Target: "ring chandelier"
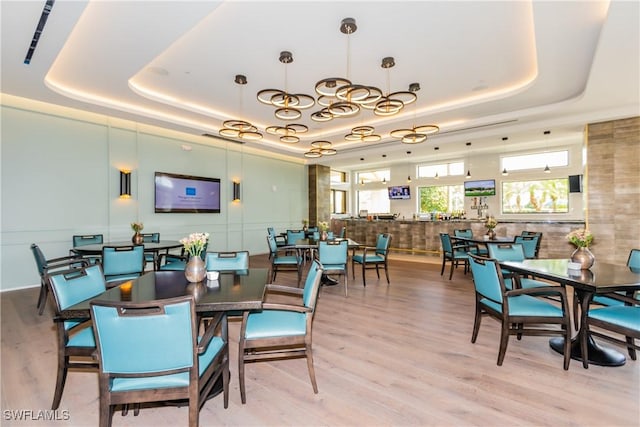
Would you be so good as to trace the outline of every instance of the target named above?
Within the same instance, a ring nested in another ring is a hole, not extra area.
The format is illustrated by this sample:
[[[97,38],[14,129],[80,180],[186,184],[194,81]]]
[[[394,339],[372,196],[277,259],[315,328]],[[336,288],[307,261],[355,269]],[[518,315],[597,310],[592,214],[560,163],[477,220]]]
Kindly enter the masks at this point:
[[[308,151],[304,153],[304,156],[308,158],[318,158],[327,155],[334,155],[338,152],[332,147],[332,143],[328,141],[322,140],[318,140],[320,141],[315,141],[310,144],[312,148]]]
[[[252,141],[261,140],[263,135],[259,132],[257,127],[246,121],[242,120],[227,120],[223,122],[223,128],[219,130],[219,134],[224,137],[237,138]],[[240,114],[242,114],[242,87],[247,84],[246,76],[239,74],[235,76],[234,82],[239,85],[240,89],[239,106],[240,104]]]
[[[412,144],[422,143],[427,140],[428,136],[439,132],[439,127],[436,125],[415,125],[408,129],[398,129],[390,131],[390,136],[393,138],[400,139],[401,143]],[[414,94],[421,89],[419,83],[412,83],[409,87],[409,93]],[[415,112],[414,114],[414,122],[415,120]]]

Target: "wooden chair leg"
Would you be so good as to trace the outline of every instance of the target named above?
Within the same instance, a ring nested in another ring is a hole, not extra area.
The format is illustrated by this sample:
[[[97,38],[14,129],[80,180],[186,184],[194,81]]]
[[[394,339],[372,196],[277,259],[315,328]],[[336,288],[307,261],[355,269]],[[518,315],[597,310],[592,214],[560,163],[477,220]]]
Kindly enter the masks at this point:
[[[67,367],[69,356],[59,357],[56,384],[52,406],[52,410],[55,410],[59,408],[60,403],[66,380],[67,372]]]
[[[305,350],[308,368],[310,378],[312,386],[313,389],[315,394],[318,394],[318,390],[316,381],[314,368],[313,363],[312,349],[311,349],[310,345],[308,345]]]
[[[39,315],[42,315],[46,304],[48,294],[48,290],[45,283],[41,281],[41,285],[40,292],[37,305]]]
[[[502,366],[503,361],[505,356],[508,344],[509,336],[509,325],[503,321],[501,331],[499,351],[497,363],[498,366]]]

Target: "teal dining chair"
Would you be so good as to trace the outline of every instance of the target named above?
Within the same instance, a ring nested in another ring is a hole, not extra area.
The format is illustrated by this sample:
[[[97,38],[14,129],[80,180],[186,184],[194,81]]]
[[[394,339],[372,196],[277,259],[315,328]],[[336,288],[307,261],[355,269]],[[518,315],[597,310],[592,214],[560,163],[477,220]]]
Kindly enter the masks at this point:
[[[583,365],[584,368],[588,368],[589,358],[584,356],[588,354],[587,345],[589,336],[594,336],[599,337],[607,341],[627,347],[630,356],[632,360],[636,360],[636,351],[640,346],[635,344],[635,340],[640,338],[640,300],[635,302],[629,302],[628,305],[618,305],[599,308],[590,308],[586,317],[585,324],[581,331],[581,350]],[[623,336],[624,340],[621,339],[604,332],[605,331],[616,333]],[[599,330],[593,330],[592,327],[597,327]]]
[[[526,258],[524,248],[522,244],[516,243],[487,243],[489,257],[500,262],[506,261],[523,262]],[[521,276],[517,274],[504,269],[502,269],[502,274],[505,282],[505,286],[509,289],[520,288],[529,288],[549,286],[549,283],[531,278]]]
[[[96,244],[103,244],[104,241],[103,234],[91,234],[87,235],[72,235],[72,244],[73,246],[70,251],[70,255],[79,255],[73,248],[78,247]],[[95,255],[89,255],[84,258],[88,259],[91,264],[95,264],[100,261],[100,257]]]
[[[205,258],[206,271],[228,271],[249,270],[249,251],[234,251],[232,252],[207,252]]]
[[[539,242],[539,235],[528,235],[526,236],[515,236],[514,242],[522,245],[526,259],[532,259],[537,258],[538,254]]]
[[[471,342],[475,344],[478,334],[482,317],[489,316],[501,322],[501,331],[497,365],[501,366],[505,356],[510,335],[516,335],[519,339],[524,335],[540,336],[545,335],[561,335],[564,339],[564,359],[563,368],[568,371],[571,354],[570,315],[564,287],[554,286],[514,289],[509,290],[505,285],[501,269],[497,260],[469,254],[469,260],[475,291],[475,316]],[[555,295],[560,300],[560,306],[553,304],[545,299],[537,296],[547,296],[551,294]],[[557,327],[545,327],[541,325],[557,325]]]
[[[444,273],[445,267],[448,261],[450,264],[450,269],[449,280],[451,280],[455,266],[456,269],[461,263],[464,266],[464,274],[466,274],[469,267],[468,254],[469,246],[466,244],[453,244],[450,235],[447,233],[439,233],[442,247],[442,256],[441,277]]]
[[[280,271],[290,271],[295,270],[297,273],[297,284],[300,285],[302,264],[302,258],[297,251],[292,255],[287,255],[284,248],[278,248],[278,247],[273,236],[267,235],[267,241],[270,253],[269,257],[271,261],[269,278],[272,282],[275,281],[277,273]]]
[[[199,322],[197,321],[193,295],[174,298],[144,302],[128,302],[94,301],[90,302],[99,367],[99,426],[104,427],[110,426],[115,405],[123,405],[181,400],[188,402],[188,426],[199,426],[199,413],[219,378],[222,382],[224,407],[228,408],[229,384],[227,319],[223,312],[210,322],[202,335],[198,335]]]
[[[274,228],[272,227],[267,227],[268,235],[269,235],[273,236],[276,241],[278,247],[279,246],[286,246],[287,244],[285,236],[279,235],[277,235]]]
[[[481,246],[475,243],[465,242],[467,246],[469,251],[475,254],[483,256],[488,256],[488,251],[485,245]],[[468,239],[473,239],[473,233],[471,229],[454,229],[454,237],[460,237]]]
[[[140,233],[143,239],[143,243],[160,243],[160,233],[155,232],[153,233]],[[155,270],[156,259],[153,251],[149,251],[144,253],[145,261],[145,266],[150,262]]]
[[[58,355],[56,384],[52,406],[53,411],[60,406],[67,375],[69,369],[94,370],[98,367],[93,357],[96,347],[90,318],[84,318],[69,320],[62,320],[59,313],[71,306],[101,294],[106,291],[106,284],[99,264],[57,272],[46,276],[55,304],[55,313],[54,320],[57,336]]]
[[[296,241],[301,240],[306,238],[306,234],[305,231],[301,230],[287,230],[287,234],[286,239],[287,245],[295,245]]]
[[[168,253],[169,254],[160,254],[158,258],[158,264],[156,268],[157,270],[170,271],[184,271],[190,255],[183,249],[180,255]],[[200,256],[204,262],[205,260],[206,252],[208,247],[208,243],[209,242],[205,243],[202,251]]]
[[[320,241],[318,244],[318,260],[324,270],[324,274],[336,274],[344,276],[345,296],[348,296],[348,274],[347,270],[348,262],[348,244],[347,240],[329,240],[327,241]]]
[[[366,269],[371,269],[375,267],[378,279],[380,278],[379,268],[385,269],[384,270],[387,282],[389,285],[390,283],[388,271],[388,262],[389,248],[392,237],[392,235],[387,233],[378,234],[375,247],[364,247],[362,253],[356,254],[354,249],[354,253],[352,256],[352,272],[354,280],[355,278],[355,264],[360,264],[362,267],[363,286],[366,286],[366,277],[365,273]]]
[[[40,247],[36,244],[32,244],[30,247],[36,263],[37,269],[40,279],[40,290],[36,308],[38,309],[38,314],[42,315],[48,299],[48,289],[46,275],[56,271],[65,270],[75,266],[79,267],[87,265],[89,261],[84,259],[78,255],[73,255],[48,259],[46,259]]]
[[[253,362],[306,357],[308,371],[314,393],[318,393],[313,363],[312,340],[312,329],[315,310],[323,268],[315,259],[310,265],[303,289],[297,288],[267,284],[265,288],[266,297],[261,311],[245,311],[243,315],[239,343],[238,359],[239,383],[242,403],[246,404],[245,379],[245,363]],[[293,300],[281,303],[270,302],[268,298],[269,292],[274,292],[284,298],[288,297]]]
[[[105,279],[109,287],[115,286],[125,281],[137,278],[144,273],[145,260],[144,255],[144,245],[131,245],[129,246],[104,246],[102,252],[102,258],[101,263]]]

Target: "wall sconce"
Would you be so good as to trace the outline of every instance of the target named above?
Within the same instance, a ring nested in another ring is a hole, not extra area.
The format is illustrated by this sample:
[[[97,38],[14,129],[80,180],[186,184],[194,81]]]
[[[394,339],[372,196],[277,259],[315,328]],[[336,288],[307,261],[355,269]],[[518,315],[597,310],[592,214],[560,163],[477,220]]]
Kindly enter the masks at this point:
[[[131,171],[121,170],[120,173],[120,198],[131,198]]]
[[[233,202],[240,201],[240,183],[235,181],[233,183]]]

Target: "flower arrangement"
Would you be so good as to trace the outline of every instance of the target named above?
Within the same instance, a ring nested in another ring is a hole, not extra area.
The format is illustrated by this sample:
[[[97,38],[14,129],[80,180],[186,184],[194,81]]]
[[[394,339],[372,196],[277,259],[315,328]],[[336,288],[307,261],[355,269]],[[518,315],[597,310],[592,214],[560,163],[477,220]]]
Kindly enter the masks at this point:
[[[309,221],[307,219],[303,219],[302,221],[302,225],[306,227],[307,226],[308,226]]]
[[[498,223],[496,219],[493,217],[489,217],[486,222],[485,225],[486,228],[490,230],[492,230],[496,227]]]
[[[589,247],[593,240],[593,236],[589,230],[585,229],[577,229],[570,232],[566,237],[569,241],[571,243],[577,247]]]
[[[206,245],[209,237],[209,233],[192,233],[187,237],[180,239],[180,243],[182,243],[186,252],[188,252],[190,256],[194,257],[196,256],[200,256]]]
[[[329,224],[325,221],[320,221],[318,225],[320,231],[325,232],[328,230],[329,226]]]
[[[132,229],[135,233],[138,233],[143,230],[144,226],[142,222],[134,222],[130,224]]]

